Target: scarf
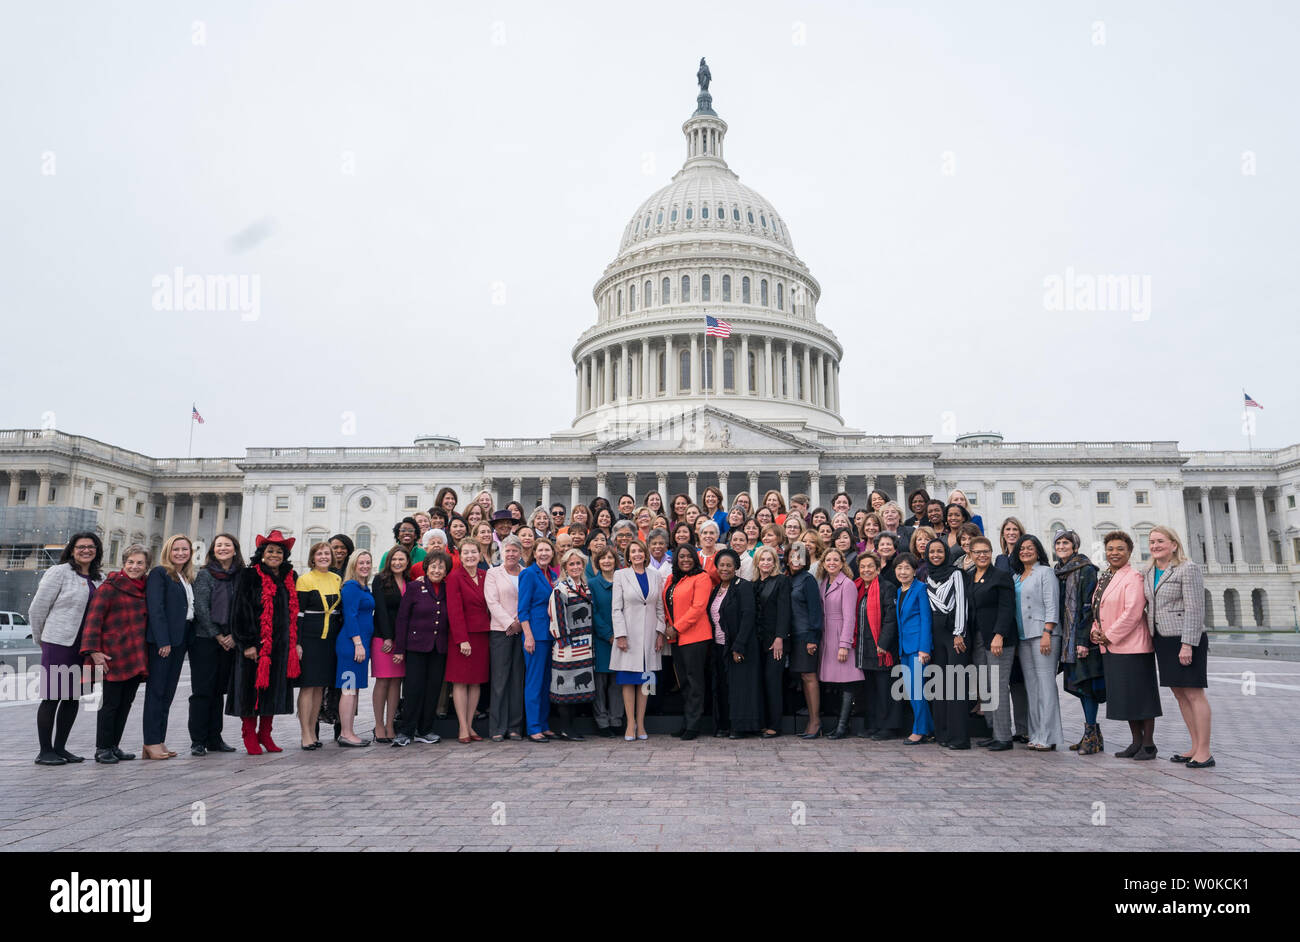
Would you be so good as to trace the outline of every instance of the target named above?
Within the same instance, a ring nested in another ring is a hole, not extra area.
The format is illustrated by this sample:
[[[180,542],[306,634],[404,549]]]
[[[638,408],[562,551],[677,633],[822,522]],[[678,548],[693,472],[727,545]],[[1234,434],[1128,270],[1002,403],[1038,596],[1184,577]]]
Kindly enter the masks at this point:
[[[228,570],[224,569],[214,560],[205,567],[212,578],[216,580],[210,601],[210,618],[213,624],[221,626],[228,626],[230,621],[230,611],[234,588],[233,578],[239,571],[235,566]]]
[[[256,690],[265,690],[270,688],[270,676],[275,596],[277,589],[274,579],[260,563],[257,569],[261,580],[260,644],[256,684]],[[297,625],[299,609],[293,572],[289,569],[283,582],[288,594],[289,636],[289,661],[287,675],[288,679],[296,679],[300,674],[300,666],[297,651]]]
[[[1061,586],[1063,615],[1062,646],[1061,659],[1063,663],[1072,664],[1076,661],[1077,634],[1078,630],[1079,596],[1085,570],[1091,563],[1087,556],[1076,552],[1069,560],[1057,563],[1054,568]]]
[[[867,587],[861,602],[862,616],[871,633],[874,648],[878,648],[882,623],[882,617],[880,580],[878,576]],[[894,664],[892,653],[887,651],[883,656],[876,654],[877,665],[883,667],[890,667]]]
[[[1100,608],[1102,599],[1105,591],[1115,573],[1109,566],[1107,569],[1099,573],[1096,587],[1094,591],[1092,602],[1092,610],[1095,622],[1100,626]]]

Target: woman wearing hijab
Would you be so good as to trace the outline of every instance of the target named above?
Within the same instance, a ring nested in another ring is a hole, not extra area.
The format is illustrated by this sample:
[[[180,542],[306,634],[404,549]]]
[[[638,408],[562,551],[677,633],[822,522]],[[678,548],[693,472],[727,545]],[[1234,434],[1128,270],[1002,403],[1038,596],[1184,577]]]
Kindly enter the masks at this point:
[[[880,557],[873,552],[867,551],[860,554],[859,561],[856,664],[864,673],[864,724],[863,737],[879,741],[897,737],[904,723],[901,701],[891,696],[892,670],[897,662],[897,623],[895,609],[895,594],[890,584],[880,580]]]
[[[1060,605],[1058,625],[1061,635],[1061,660],[1064,690],[1080,699],[1084,717],[1084,734],[1079,742],[1069,747],[1083,755],[1099,753],[1105,748],[1098,719],[1098,707],[1106,698],[1103,661],[1099,646],[1089,638],[1092,621],[1092,599],[1096,586],[1098,569],[1086,555],[1078,552],[1080,541],[1078,534],[1072,530],[1062,530],[1055,534],[1054,549],[1057,560],[1054,569],[1058,582]]]
[[[968,643],[967,625],[969,610],[963,571],[952,564],[950,549],[943,539],[936,539],[927,544],[928,570],[926,582],[931,611],[933,663],[940,672],[941,683],[936,690],[933,712],[936,739],[939,745],[958,750],[969,750],[968,718],[970,711],[966,668],[971,662],[971,652]]]

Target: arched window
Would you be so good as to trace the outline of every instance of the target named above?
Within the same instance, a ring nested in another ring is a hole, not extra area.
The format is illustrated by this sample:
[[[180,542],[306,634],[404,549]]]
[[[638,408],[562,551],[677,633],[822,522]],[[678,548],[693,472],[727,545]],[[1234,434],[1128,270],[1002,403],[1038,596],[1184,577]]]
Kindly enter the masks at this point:
[[[689,303],[691,298],[690,277],[689,275],[683,275],[681,279],[681,303]]]
[[[703,205],[701,209],[701,216],[702,220],[707,220],[709,217],[709,208],[707,205]]]
[[[750,393],[757,393],[757,355],[753,352],[748,353],[748,369],[747,386]]]
[[[665,353],[661,352],[657,354],[657,387],[660,394],[666,393],[666,380]]]
[[[709,275],[707,274],[701,276],[701,300],[707,302],[711,300],[711,280]]]
[[[676,223],[678,216],[678,211],[676,205],[671,209],[670,216],[670,223]]]
[[[671,304],[670,280],[667,276],[662,279],[660,304],[665,306]]]
[[[760,282],[760,302],[762,306],[768,306],[769,301],[768,294],[768,284],[766,279],[762,279]]]
[[[629,308],[629,312],[634,312],[636,309],[636,284],[632,284],[628,286]]]
[[[623,315],[623,293],[620,288],[617,293],[617,315]]]
[[[684,390],[689,390],[691,387],[691,371],[690,352],[687,350],[682,350],[679,354],[679,380],[678,387],[679,391]]]
[[[754,225],[754,216],[752,210],[747,210],[747,218],[750,225]]]
[[[685,212],[685,218],[687,221],[691,221],[693,217],[693,206],[687,205]]]
[[[782,283],[777,283],[777,306],[779,310],[784,310],[784,292]]]
[[[371,550],[371,529],[366,525],[360,525],[355,532],[355,546],[356,550]]]
[[[644,283],[642,301],[643,306],[648,307],[652,304],[652,282],[648,280]]]
[[[735,393],[736,382],[735,381],[735,356],[734,351],[730,349],[725,349],[723,356],[723,379],[724,391]]]
[[[751,303],[751,292],[750,279],[747,275],[742,278],[742,303],[747,304]]]
[[[725,221],[725,208],[720,203],[717,207],[717,211],[716,215],[719,222]]]
[[[733,206],[733,212],[732,210],[733,219],[736,223],[740,221],[740,212],[738,208]]]
[[[647,231],[650,227],[650,215],[648,212],[644,220],[644,227]]]
[[[780,376],[781,396],[789,396],[788,371],[788,366],[786,357],[783,354],[780,358]]]
[[[611,387],[615,401],[622,396],[619,385],[619,359],[613,356],[610,363],[611,381]]]
[[[660,209],[657,214],[656,219],[656,225],[662,225],[663,221],[663,211],[664,210]]]
[[[730,275],[723,274],[722,279],[722,302],[731,302],[731,279]]]
[[[802,398],[803,382],[803,375],[802,360],[796,357],[794,365],[795,380],[794,383],[794,390],[796,395]]]
[[[760,219],[762,227],[765,228],[767,227],[767,222],[765,216],[762,214],[760,214]]]

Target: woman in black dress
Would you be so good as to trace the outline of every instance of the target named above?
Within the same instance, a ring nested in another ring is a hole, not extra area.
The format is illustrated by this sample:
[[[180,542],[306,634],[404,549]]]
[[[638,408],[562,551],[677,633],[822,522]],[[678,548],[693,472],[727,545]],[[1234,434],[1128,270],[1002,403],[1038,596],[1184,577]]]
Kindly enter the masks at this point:
[[[760,686],[763,723],[763,738],[779,737],[783,711],[783,686],[785,659],[785,647],[789,639],[791,619],[790,582],[788,577],[780,572],[776,549],[762,544],[755,551],[754,560],[755,580],[753,584],[755,603],[755,617],[760,663]]]
[[[727,729],[730,739],[739,739],[758,731],[761,725],[760,674],[761,667],[755,621],[754,597],[751,584],[738,576],[740,557],[733,549],[719,550],[715,563],[719,579],[710,596],[709,605],[710,619],[715,631],[715,643],[720,633],[722,641],[714,644],[714,721],[716,730]]]
[[[969,684],[957,674],[971,664],[968,624],[969,606],[963,570],[953,567],[950,557],[951,550],[943,539],[934,539],[926,547],[929,566],[926,582],[931,611],[932,639],[932,663],[941,670],[943,680],[936,693],[932,709],[937,740],[940,746],[960,750],[969,750],[968,718],[970,710]]]

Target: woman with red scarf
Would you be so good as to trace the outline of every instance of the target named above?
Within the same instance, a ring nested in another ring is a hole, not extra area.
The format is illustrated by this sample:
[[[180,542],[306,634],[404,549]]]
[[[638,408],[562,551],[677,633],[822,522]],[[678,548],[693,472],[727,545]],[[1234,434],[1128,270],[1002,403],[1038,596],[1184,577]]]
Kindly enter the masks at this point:
[[[897,625],[893,585],[880,580],[881,562],[877,553],[867,551],[858,556],[859,577],[856,581],[859,591],[857,619],[856,664],[865,674],[865,717],[863,737],[881,741],[896,738],[905,724],[902,702],[890,696],[893,666],[898,663],[897,646]]]
[[[295,540],[274,529],[268,536],[256,536],[256,550],[246,568],[239,572],[230,627],[238,649],[227,698],[226,714],[241,717],[244,746],[250,755],[282,751],[271,739],[273,716],[293,713],[293,692],[290,681],[299,677],[302,652],[297,635],[299,609],[295,577],[288,558]]]

